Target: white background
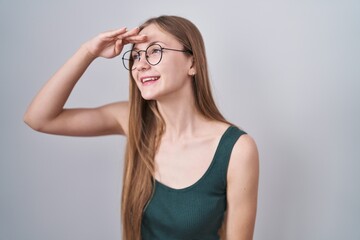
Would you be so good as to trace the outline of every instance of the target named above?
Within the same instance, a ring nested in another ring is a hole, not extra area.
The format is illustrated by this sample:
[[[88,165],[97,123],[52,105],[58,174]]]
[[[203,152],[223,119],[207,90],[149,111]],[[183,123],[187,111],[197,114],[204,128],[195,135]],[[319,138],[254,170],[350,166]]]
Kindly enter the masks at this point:
[[[97,1],[73,0],[51,1],[0,0],[0,92],[1,128],[0,141],[0,240],[13,240],[120,239],[120,202],[123,156],[125,138],[116,136],[89,138],[62,137],[37,133],[26,126],[22,121],[23,114],[31,100],[46,81],[78,48],[83,42],[103,31],[124,26],[135,27],[150,17],[166,14],[180,15],[193,21],[203,34],[207,50],[211,78],[217,103],[228,120],[240,126],[255,138],[259,148],[261,160],[259,199],[255,239],[298,240],[315,240],[360,239],[360,127],[360,1],[318,0],[293,1],[289,0],[247,1],[240,0],[222,1],[121,1],[107,0]],[[120,57],[111,60],[99,59],[94,62],[76,87],[66,107],[91,107],[128,98],[128,78]]]

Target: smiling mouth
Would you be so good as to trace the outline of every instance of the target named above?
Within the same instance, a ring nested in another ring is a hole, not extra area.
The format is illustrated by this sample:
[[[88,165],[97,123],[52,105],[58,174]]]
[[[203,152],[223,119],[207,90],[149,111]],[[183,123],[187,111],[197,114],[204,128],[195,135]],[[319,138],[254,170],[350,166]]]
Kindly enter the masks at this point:
[[[149,83],[157,81],[160,77],[158,76],[155,76],[151,77],[145,77],[141,78],[141,82],[144,84],[145,83]]]

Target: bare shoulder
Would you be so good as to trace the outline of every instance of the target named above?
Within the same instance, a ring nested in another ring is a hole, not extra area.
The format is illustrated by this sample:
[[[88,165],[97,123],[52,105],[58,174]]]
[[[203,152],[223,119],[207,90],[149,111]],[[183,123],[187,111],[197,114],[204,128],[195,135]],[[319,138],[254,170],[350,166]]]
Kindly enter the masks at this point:
[[[235,179],[242,180],[238,178],[246,177],[248,175],[254,175],[253,177],[257,178],[258,174],[259,162],[259,155],[256,143],[254,139],[248,134],[242,134],[235,144],[233,148],[230,160],[228,171],[228,181]],[[239,171],[245,174],[239,176]]]
[[[239,159],[236,161],[252,161],[251,158],[257,157],[258,153],[257,146],[255,140],[248,134],[244,134],[239,137],[239,138],[235,144],[233,149],[232,158],[234,157],[234,159]]]

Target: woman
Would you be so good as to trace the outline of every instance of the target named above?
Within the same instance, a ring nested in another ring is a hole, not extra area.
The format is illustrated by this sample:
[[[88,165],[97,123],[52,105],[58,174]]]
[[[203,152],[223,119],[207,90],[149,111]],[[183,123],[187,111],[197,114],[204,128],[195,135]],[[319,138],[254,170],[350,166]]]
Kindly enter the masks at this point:
[[[254,229],[257,201],[258,177],[258,154],[255,142],[250,136],[225,120],[216,107],[211,93],[204,45],[201,35],[196,26],[184,18],[173,16],[162,16],[150,19],[138,28],[129,31],[125,28],[103,33],[85,43],[45,85],[32,102],[25,115],[24,120],[29,126],[38,131],[55,134],[77,136],[93,136],[111,134],[119,134],[127,136],[122,198],[123,239],[219,239],[220,233],[223,239],[252,239]],[[122,57],[125,68],[129,70],[130,80],[130,101],[112,103],[98,108],[88,109],[64,109],[63,107],[73,88],[92,61],[98,57],[113,58],[119,55],[126,44],[132,44],[132,49],[124,53]]]

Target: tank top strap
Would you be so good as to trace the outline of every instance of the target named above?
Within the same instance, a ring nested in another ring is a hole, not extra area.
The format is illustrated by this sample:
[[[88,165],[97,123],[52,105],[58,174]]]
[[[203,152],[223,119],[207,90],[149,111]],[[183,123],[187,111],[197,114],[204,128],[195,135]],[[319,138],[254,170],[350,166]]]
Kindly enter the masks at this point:
[[[215,165],[217,169],[215,172],[220,173],[221,177],[225,187],[226,186],[227,180],[227,171],[232,151],[235,144],[241,135],[245,134],[247,133],[237,127],[232,125],[226,130],[221,139],[219,143],[218,148],[216,152],[214,157]]]

